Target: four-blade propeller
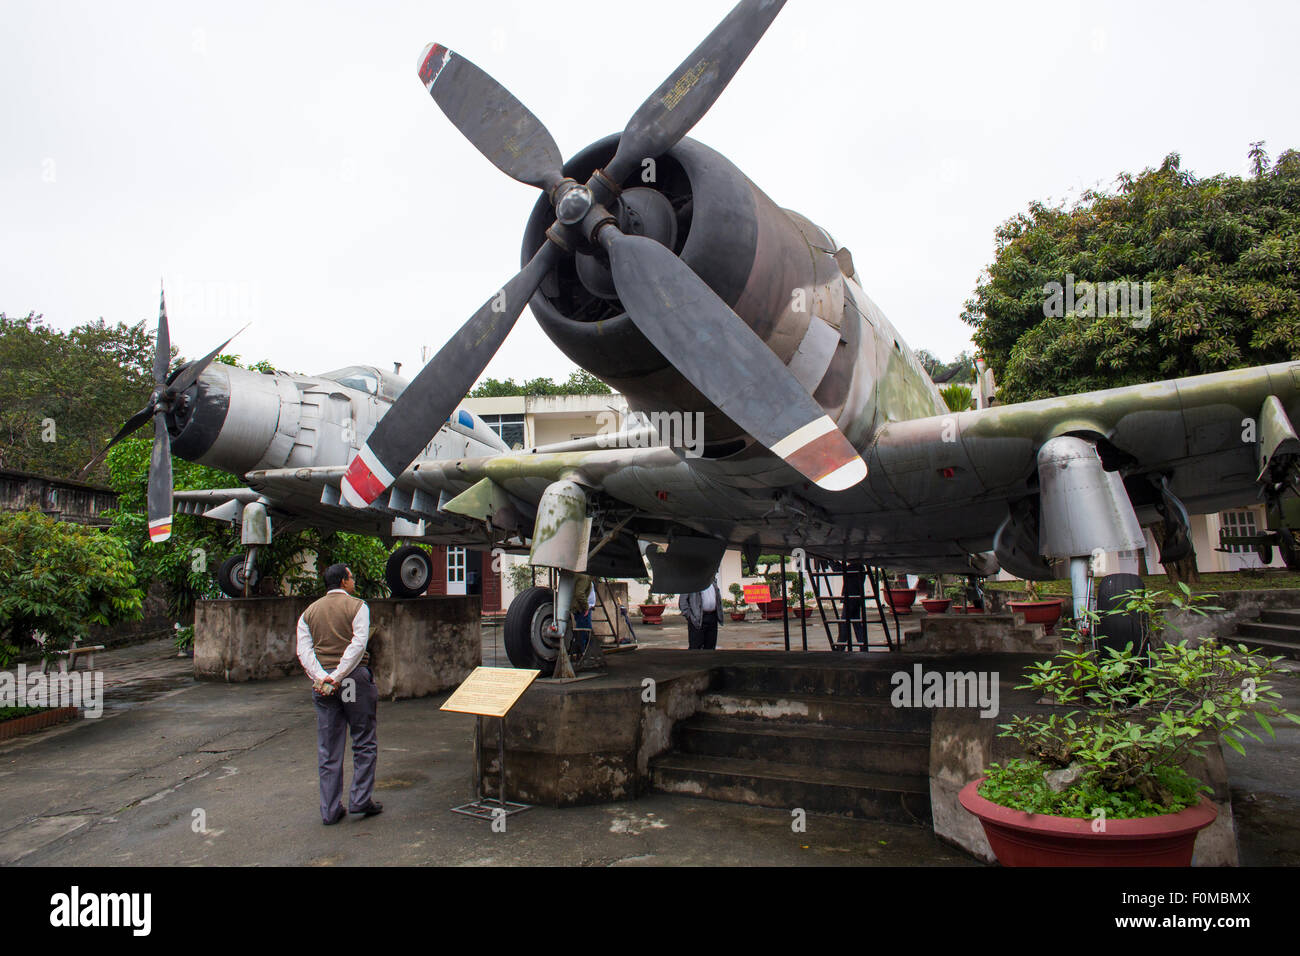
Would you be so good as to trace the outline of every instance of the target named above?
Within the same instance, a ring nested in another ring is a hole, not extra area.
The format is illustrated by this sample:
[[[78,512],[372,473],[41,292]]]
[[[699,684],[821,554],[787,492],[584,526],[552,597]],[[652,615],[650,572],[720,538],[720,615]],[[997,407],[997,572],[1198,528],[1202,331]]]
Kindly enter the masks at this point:
[[[525,267],[473,315],[407,387],[350,464],[341,486],[344,498],[356,507],[370,504],[414,461],[484,370],[528,302],[561,257],[579,249],[601,249],[608,257],[615,292],[634,324],[679,372],[736,424],[816,484],[831,491],[850,487],[866,475],[866,464],[820,406],[752,329],[669,248],[652,238],[622,232],[619,223],[626,219],[621,185],[643,162],[669,152],[713,105],[783,6],[784,0],[741,0],[633,115],[609,164],[582,185],[564,176],[559,148],[539,119],[487,73],[446,47],[430,43],[419,60],[419,77],[446,116],[487,159],[513,179],[544,190],[557,215],[542,247]]]
[[[170,435],[166,417],[202,373],[239,332],[232,336],[201,359],[182,368],[171,382],[167,382],[170,359],[170,341],[164,293],[160,292],[160,308],[153,365],[154,389],[146,406],[131,417],[108,443],[82,471],[84,475],[101,460],[113,446],[152,419],[154,423],[154,438],[148,476],[147,499],[148,530],[151,541],[158,543],[168,540],[171,533],[173,484]]]

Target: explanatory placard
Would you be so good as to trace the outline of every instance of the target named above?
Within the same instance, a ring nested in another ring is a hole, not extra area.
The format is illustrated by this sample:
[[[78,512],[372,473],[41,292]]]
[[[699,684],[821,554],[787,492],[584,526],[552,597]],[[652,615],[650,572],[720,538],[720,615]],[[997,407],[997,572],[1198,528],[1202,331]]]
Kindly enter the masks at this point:
[[[479,666],[473,671],[440,708],[440,710],[487,716],[504,717],[509,710],[532,682],[539,676],[540,671],[535,669],[500,668]]]

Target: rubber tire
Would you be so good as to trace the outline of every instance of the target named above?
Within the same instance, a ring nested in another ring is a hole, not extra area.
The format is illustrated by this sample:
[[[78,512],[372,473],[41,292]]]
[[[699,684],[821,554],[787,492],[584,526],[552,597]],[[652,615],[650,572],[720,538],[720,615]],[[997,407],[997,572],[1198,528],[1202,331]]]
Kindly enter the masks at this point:
[[[539,618],[545,620],[552,616],[546,613],[546,609],[553,604],[551,588],[534,586],[520,593],[512,601],[508,609],[504,626],[503,640],[508,657],[513,667],[541,670],[541,677],[549,677],[554,671],[556,659],[541,656],[534,644],[532,631]]]
[[[217,573],[217,582],[220,589],[223,593],[232,598],[241,598],[245,596],[243,587],[236,576],[236,572],[240,570],[245,561],[245,555],[233,555],[225,560],[220,566]],[[260,579],[260,573],[255,566],[250,584],[250,590],[255,591]]]
[[[1135,654],[1145,654],[1148,648],[1143,645],[1143,623],[1139,614],[1127,614],[1102,617],[1097,629],[1097,642],[1100,647],[1121,650],[1131,642]],[[1097,610],[1101,614],[1123,603],[1119,596],[1125,592],[1145,587],[1139,575],[1127,573],[1105,575],[1097,582]]]
[[[413,598],[422,596],[427,592],[433,577],[433,562],[428,552],[418,546],[408,545],[398,549],[391,554],[387,562],[385,574],[387,583],[393,596],[400,598]],[[422,560],[424,571],[422,582],[418,580],[410,584],[405,581],[402,574],[402,568],[411,559],[417,557]]]

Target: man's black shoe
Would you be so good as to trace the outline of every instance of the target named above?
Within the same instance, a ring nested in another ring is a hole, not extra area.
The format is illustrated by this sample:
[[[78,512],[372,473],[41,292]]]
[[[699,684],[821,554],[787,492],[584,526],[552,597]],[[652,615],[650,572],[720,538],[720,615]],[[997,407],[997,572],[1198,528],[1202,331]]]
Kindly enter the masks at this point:
[[[333,825],[338,823],[344,819],[346,814],[341,806],[338,813],[332,819],[323,819],[322,821],[323,825]]]
[[[359,813],[368,817],[381,813],[383,808],[381,803],[371,800],[366,806],[349,811],[355,814]]]

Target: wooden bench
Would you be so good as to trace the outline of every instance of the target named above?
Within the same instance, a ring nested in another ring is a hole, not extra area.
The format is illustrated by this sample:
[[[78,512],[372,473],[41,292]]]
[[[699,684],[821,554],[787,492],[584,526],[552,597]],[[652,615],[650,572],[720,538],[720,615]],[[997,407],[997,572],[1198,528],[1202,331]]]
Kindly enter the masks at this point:
[[[84,657],[86,661],[86,671],[94,670],[94,656],[96,652],[105,650],[105,645],[78,645],[75,641],[70,649],[57,651],[57,653],[61,658],[58,663],[60,673],[66,673],[70,670],[75,670],[78,657]],[[47,672],[49,662],[48,659],[42,659],[42,674]]]

